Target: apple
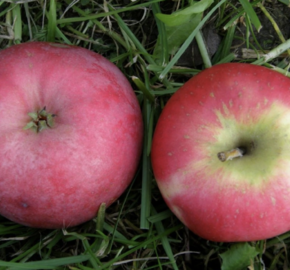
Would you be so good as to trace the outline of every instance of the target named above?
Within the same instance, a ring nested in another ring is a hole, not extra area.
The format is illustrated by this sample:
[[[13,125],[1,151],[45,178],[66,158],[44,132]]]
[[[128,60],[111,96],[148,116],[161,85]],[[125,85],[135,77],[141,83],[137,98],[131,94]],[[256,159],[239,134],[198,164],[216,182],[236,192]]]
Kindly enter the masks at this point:
[[[290,80],[285,76],[267,68],[249,64],[230,63],[216,65],[201,72],[183,85],[170,99],[163,110],[157,124],[152,143],[152,164],[155,177],[163,197],[172,212],[192,231],[201,237],[209,240],[226,242],[259,240],[272,237],[290,230]]]
[[[15,222],[36,228],[64,228],[77,225],[95,217],[101,204],[105,203],[107,207],[121,195],[133,179],[138,164],[142,143],[142,116],[138,101],[128,81],[118,68],[102,56],[83,48],[61,44],[41,42],[31,42],[10,47],[0,52],[0,177],[0,214]]]

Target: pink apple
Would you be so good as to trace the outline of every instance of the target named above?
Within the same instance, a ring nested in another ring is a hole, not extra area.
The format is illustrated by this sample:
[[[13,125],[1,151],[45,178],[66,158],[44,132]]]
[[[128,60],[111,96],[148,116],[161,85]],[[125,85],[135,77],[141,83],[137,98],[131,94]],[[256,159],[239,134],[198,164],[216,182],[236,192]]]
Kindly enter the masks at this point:
[[[33,227],[46,228],[57,228],[73,226],[91,219],[97,214],[100,204],[105,203],[107,207],[118,198],[130,183],[134,176],[140,156],[142,136],[142,116],[137,99],[128,81],[117,67],[100,55],[80,47],[40,42],[34,42],[13,46],[0,52],[0,190],[0,214],[16,222]]]
[[[155,176],[164,199],[174,214],[190,229],[198,235],[209,240],[229,242],[234,241],[248,241],[269,238],[290,230],[290,79],[268,68],[247,64],[231,63],[218,65],[201,72],[186,83],[175,93],[166,105],[157,124],[152,146],[152,163]]]

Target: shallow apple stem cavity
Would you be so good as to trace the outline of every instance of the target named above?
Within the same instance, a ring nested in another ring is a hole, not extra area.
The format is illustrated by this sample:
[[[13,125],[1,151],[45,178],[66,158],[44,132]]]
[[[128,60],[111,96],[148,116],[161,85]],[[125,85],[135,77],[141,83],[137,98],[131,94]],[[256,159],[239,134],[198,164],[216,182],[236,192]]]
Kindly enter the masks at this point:
[[[48,112],[47,111],[45,106],[44,108],[35,112],[32,112],[28,113],[31,119],[24,128],[25,130],[30,129],[38,133],[43,130],[48,128],[52,128],[54,124],[54,119],[56,115]]]

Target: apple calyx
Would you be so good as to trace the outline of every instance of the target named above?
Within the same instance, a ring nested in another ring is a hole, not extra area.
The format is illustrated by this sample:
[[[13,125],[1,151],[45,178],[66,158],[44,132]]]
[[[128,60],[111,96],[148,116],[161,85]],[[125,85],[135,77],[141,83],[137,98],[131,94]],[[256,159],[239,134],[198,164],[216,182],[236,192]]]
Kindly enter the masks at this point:
[[[48,128],[52,128],[54,124],[54,117],[57,115],[49,113],[46,111],[46,107],[43,107],[43,109],[33,112],[28,113],[32,120],[29,122],[27,124],[24,128],[24,130],[30,129],[38,133],[43,130]]]

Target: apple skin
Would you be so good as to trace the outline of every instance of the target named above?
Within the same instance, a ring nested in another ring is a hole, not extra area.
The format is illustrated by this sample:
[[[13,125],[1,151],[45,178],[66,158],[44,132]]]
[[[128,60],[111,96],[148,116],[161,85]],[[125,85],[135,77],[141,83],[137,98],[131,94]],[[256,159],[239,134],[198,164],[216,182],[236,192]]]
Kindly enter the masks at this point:
[[[157,123],[153,138],[151,155],[154,174],[163,197],[172,212],[192,231],[201,237],[209,240],[226,242],[259,240],[272,237],[290,230],[290,80],[285,76],[267,68],[249,64],[229,63],[214,66],[199,73],[183,85],[170,99],[165,106]],[[244,156],[223,162],[218,159],[217,153],[233,149],[242,146],[246,147],[248,151]]]
[[[118,68],[102,56],[83,48],[46,42],[32,42],[13,46],[0,52],[0,116],[0,213],[8,219],[28,226],[40,228],[64,228],[77,225],[96,217],[100,204],[105,203],[107,207],[119,197],[132,181],[138,165],[142,144],[143,128],[141,111],[136,97],[128,81]],[[46,106],[47,111],[56,115],[54,126],[37,133],[30,129],[23,129],[31,119],[27,114],[39,110]]]

